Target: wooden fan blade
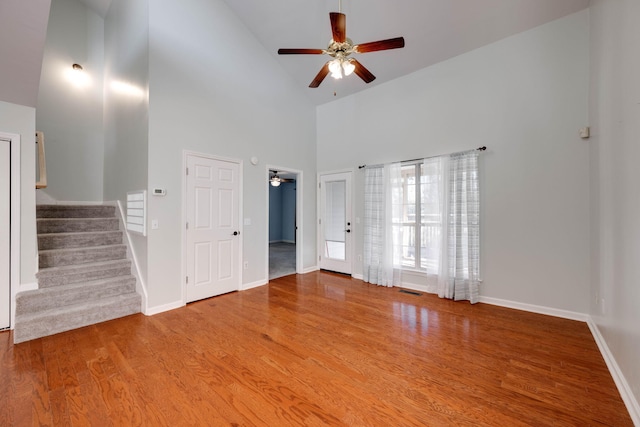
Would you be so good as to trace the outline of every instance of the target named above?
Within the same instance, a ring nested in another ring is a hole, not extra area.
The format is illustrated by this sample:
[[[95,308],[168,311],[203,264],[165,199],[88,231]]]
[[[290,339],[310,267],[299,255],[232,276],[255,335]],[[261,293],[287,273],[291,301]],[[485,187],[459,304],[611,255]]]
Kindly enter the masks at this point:
[[[322,54],[325,52],[321,49],[312,49],[292,48],[282,48],[278,50],[278,54],[282,55],[293,54]]]
[[[329,73],[329,62],[327,62],[316,76],[309,86],[311,88],[317,88],[322,82]]]
[[[332,36],[334,41],[340,43],[344,43],[346,40],[346,15],[341,13],[335,12],[330,12],[330,18],[332,30]]]
[[[354,59],[351,60],[351,61],[355,67],[354,72],[357,75],[367,84],[371,82],[377,78],[366,68],[358,61]]]
[[[404,38],[402,37],[395,38],[383,40],[361,44],[354,46],[354,51],[360,53],[364,53],[377,51],[394,49],[401,48],[405,46]]]

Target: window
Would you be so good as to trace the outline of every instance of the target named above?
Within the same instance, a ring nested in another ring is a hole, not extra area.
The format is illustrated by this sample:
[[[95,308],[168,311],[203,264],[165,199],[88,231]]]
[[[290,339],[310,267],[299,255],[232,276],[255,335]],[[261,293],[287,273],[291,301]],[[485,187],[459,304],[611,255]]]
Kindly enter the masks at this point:
[[[420,270],[433,274],[437,274],[439,262],[442,228],[440,213],[441,171],[441,162],[436,158],[422,162],[406,163],[401,166],[399,175],[400,185],[395,185],[392,197],[394,234],[401,236],[400,263],[404,268]]]

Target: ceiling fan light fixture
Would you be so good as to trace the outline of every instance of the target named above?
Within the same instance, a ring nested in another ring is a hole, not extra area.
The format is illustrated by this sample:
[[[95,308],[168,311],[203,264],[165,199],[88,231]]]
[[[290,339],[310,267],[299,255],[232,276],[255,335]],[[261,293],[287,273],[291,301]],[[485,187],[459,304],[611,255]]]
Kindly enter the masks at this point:
[[[329,69],[333,78],[336,79],[340,79],[343,77],[342,74],[341,60],[339,59],[335,59],[329,62]]]
[[[278,54],[283,55],[299,54],[322,55],[327,55],[333,58],[324,64],[318,73],[308,86],[312,88],[318,88],[324,79],[330,74],[335,79],[341,79],[354,73],[366,83],[371,83],[376,77],[358,61],[348,57],[353,54],[357,54],[402,48],[405,46],[404,37],[398,37],[355,45],[346,35],[346,15],[341,12],[341,0],[339,6],[339,12],[329,12],[332,36],[326,49],[292,48],[282,48],[278,50]]]
[[[270,186],[277,187],[281,185],[282,180],[277,174],[277,172],[275,172],[273,176],[270,177],[269,182],[272,185]]]
[[[344,75],[347,76],[351,75],[355,69],[355,65],[353,64],[351,60],[350,60],[343,61],[342,66],[342,67],[344,71]]]

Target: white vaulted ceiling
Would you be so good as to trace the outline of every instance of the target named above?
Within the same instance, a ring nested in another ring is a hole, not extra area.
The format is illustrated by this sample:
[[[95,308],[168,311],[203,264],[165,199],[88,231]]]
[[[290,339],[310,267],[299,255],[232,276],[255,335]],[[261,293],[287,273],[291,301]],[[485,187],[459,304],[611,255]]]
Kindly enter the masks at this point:
[[[0,5],[0,101],[32,107],[36,107],[46,34],[51,0],[1,0]]]
[[[399,77],[498,40],[589,7],[589,0],[342,0],[342,11],[347,17],[347,35],[355,44],[401,36],[405,37],[406,47],[401,49],[357,55],[358,60],[378,78],[368,85],[354,75],[337,81],[328,76],[317,90],[307,87],[329,57],[322,55],[277,55],[278,48],[326,48],[331,36],[329,12],[338,10],[340,0],[224,0],[257,38],[316,104],[326,103],[338,97],[345,96]]]
[[[347,35],[355,44],[401,36],[405,38],[406,48],[357,55],[358,60],[378,78],[368,85],[354,75],[337,81],[328,76],[319,88],[313,89],[307,87],[329,57],[322,55],[277,55],[278,48],[326,48],[331,36],[329,12],[339,10],[339,0],[223,0],[262,44],[273,57],[309,97],[313,103],[319,105],[394,79],[493,42],[578,11],[589,6],[588,0],[342,0],[342,11],[347,17]],[[4,63],[0,85],[0,100],[35,106],[46,27],[49,0],[1,0],[0,8],[0,54],[4,54]],[[104,18],[112,0],[82,0],[86,4]],[[256,76],[267,83],[269,76]]]

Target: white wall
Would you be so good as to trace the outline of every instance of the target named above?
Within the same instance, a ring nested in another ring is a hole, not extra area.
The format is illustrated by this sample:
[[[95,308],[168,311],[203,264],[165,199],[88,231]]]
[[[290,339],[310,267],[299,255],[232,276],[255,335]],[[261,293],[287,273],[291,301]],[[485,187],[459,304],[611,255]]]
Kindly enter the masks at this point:
[[[105,21],[105,69],[104,74],[105,98],[104,193],[104,199],[110,201],[119,200],[124,203],[128,191],[145,190],[148,186],[148,82],[149,77],[148,56],[149,45],[148,40],[148,0],[113,0]],[[146,283],[147,273],[147,238],[137,235],[132,235],[132,244],[141,268],[141,279]]]
[[[37,267],[35,207],[35,113],[35,108],[4,102],[0,101],[0,131],[8,133],[19,134],[21,138],[21,163],[20,167],[21,193],[20,205],[21,209],[20,264],[20,284],[32,285],[36,283],[35,275]]]
[[[251,218],[251,225],[243,228],[243,262],[248,262],[249,268],[243,271],[243,284],[252,284],[267,281],[266,251],[268,238],[266,164],[281,164],[304,172],[304,267],[315,266],[315,111],[304,96],[303,88],[298,87],[272,57],[221,0],[193,0],[174,2],[150,0],[150,33],[149,186],[167,188],[166,197],[151,197],[149,203],[149,219],[158,219],[160,228],[149,232],[148,259],[150,267],[148,285],[150,305],[159,306],[180,302],[183,280],[181,273],[182,261],[182,150],[188,150],[243,160],[244,218]],[[249,163],[250,156],[257,156],[261,162],[255,167]]]
[[[55,0],[51,6],[38,98],[36,124],[37,130],[44,132],[46,152],[48,185],[45,191],[55,199],[65,201],[103,201],[104,134],[103,127],[103,79],[104,57],[104,20],[79,0]],[[70,78],[73,63],[82,64],[87,81],[83,84]]]
[[[640,14],[640,3],[635,0],[608,1],[592,0],[591,7],[591,88],[590,118],[593,134],[590,142],[592,171],[592,264],[591,314],[633,393],[635,422],[640,425],[640,286],[640,193],[637,188],[640,181],[640,144],[638,140],[640,133],[640,57],[638,53],[640,30],[636,19]]]
[[[587,121],[588,75],[588,11],[583,11],[492,44],[363,92],[319,107],[317,111],[318,170],[322,171],[429,156],[486,146],[488,150],[481,155],[482,249],[481,271],[484,282],[481,287],[481,296],[584,313],[588,310],[589,256],[589,145],[578,137],[578,131]],[[363,171],[355,174],[355,216],[363,217]],[[355,227],[355,259],[362,254],[362,223]],[[354,274],[361,274],[362,265],[354,265]]]

